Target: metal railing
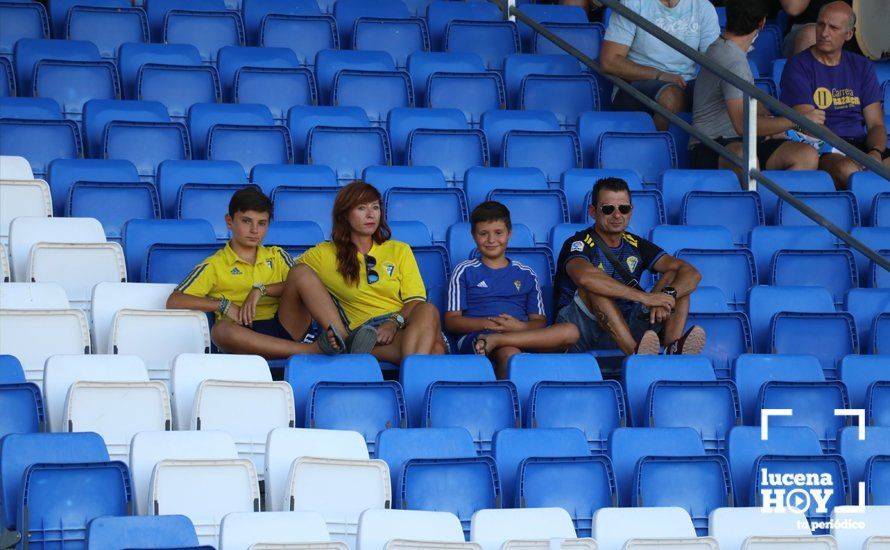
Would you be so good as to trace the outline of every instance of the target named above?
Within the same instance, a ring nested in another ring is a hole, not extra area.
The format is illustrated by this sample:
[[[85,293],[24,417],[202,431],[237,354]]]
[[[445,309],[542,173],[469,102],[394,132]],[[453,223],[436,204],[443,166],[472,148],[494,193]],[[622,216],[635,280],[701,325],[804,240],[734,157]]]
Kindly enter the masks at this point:
[[[761,184],[819,225],[884,269],[890,272],[890,260],[886,259],[839,227],[755,168],[753,158],[748,158],[753,149],[757,129],[751,128],[756,116],[748,116],[754,103],[752,99],[759,101],[772,111],[793,121],[809,134],[822,139],[875,173],[890,181],[890,169],[828,130],[817,125],[796,111],[734,74],[623,5],[617,0],[598,0],[603,4],[674,49],[693,60],[704,70],[708,70],[741,90],[744,95],[746,129],[742,136],[745,141],[745,157],[739,157],[676,114],[665,108],[620,78],[606,73],[598,63],[517,8],[510,0],[487,0],[499,7],[507,18],[519,20],[653,111],[658,113],[714,151],[729,162],[745,171],[748,178]]]

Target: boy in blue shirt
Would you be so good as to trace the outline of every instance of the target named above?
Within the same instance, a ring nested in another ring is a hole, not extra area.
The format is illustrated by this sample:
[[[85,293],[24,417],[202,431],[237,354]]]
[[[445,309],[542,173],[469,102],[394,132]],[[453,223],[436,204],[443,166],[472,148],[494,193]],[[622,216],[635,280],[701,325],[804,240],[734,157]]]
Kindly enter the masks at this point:
[[[447,330],[462,335],[458,341],[459,352],[489,355],[494,360],[498,379],[507,377],[507,361],[512,355],[522,352],[565,352],[579,339],[579,331],[572,323],[562,323],[547,327],[540,285],[534,271],[529,267],[508,258],[506,252],[512,228],[509,210],[503,204],[493,201],[479,203],[470,216],[472,235],[479,252],[479,258],[465,261],[455,267],[449,284],[448,301],[445,323]]]

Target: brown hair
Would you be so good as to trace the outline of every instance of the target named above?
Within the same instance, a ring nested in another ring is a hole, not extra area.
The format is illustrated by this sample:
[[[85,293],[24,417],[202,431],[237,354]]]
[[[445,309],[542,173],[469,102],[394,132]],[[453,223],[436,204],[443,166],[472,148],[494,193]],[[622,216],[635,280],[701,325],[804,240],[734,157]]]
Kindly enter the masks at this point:
[[[358,285],[360,269],[357,256],[358,250],[351,238],[352,231],[348,218],[350,212],[359,205],[379,201],[381,205],[380,222],[372,238],[376,244],[381,244],[391,238],[391,230],[386,222],[381,194],[375,187],[363,181],[355,181],[340,189],[336,197],[333,208],[332,240],[336,248],[337,270],[349,284],[354,286]]]

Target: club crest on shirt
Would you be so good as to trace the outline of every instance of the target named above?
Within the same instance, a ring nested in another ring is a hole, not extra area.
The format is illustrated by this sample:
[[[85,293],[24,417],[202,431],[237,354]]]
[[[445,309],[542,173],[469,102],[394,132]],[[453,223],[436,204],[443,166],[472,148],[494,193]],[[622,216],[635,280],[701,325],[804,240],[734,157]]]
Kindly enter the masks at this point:
[[[575,241],[571,244],[570,249],[571,252],[579,252],[583,251],[584,247],[584,245],[583,241],[578,240],[580,241]]]
[[[273,269],[273,263],[271,259],[267,259],[265,262],[266,265],[271,269]]]
[[[634,272],[638,264],[639,260],[636,256],[631,256],[626,259],[626,263],[630,272]]]
[[[230,273],[234,275],[240,275],[243,273],[236,267],[234,267],[231,271]]]
[[[395,268],[394,264],[390,263],[386,263],[382,265],[390,277],[392,277],[394,272]]]
[[[514,280],[514,287],[516,288],[517,292],[519,292],[521,287],[521,282],[518,280]]]

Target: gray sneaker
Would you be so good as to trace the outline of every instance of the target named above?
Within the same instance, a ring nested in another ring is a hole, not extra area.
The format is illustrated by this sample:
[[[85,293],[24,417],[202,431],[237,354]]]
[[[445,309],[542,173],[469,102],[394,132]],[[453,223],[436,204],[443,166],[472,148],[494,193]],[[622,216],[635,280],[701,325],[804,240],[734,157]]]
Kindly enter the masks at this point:
[[[705,344],[706,338],[705,330],[700,325],[693,325],[677,340],[666,347],[664,354],[668,355],[673,354],[700,354]]]
[[[645,355],[657,355],[660,351],[660,341],[657,333],[651,330],[647,330],[643,334],[637,346],[636,354]]]
[[[376,345],[378,337],[378,332],[376,328],[369,325],[362,325],[347,336],[346,341],[346,348],[349,353],[369,353]]]

